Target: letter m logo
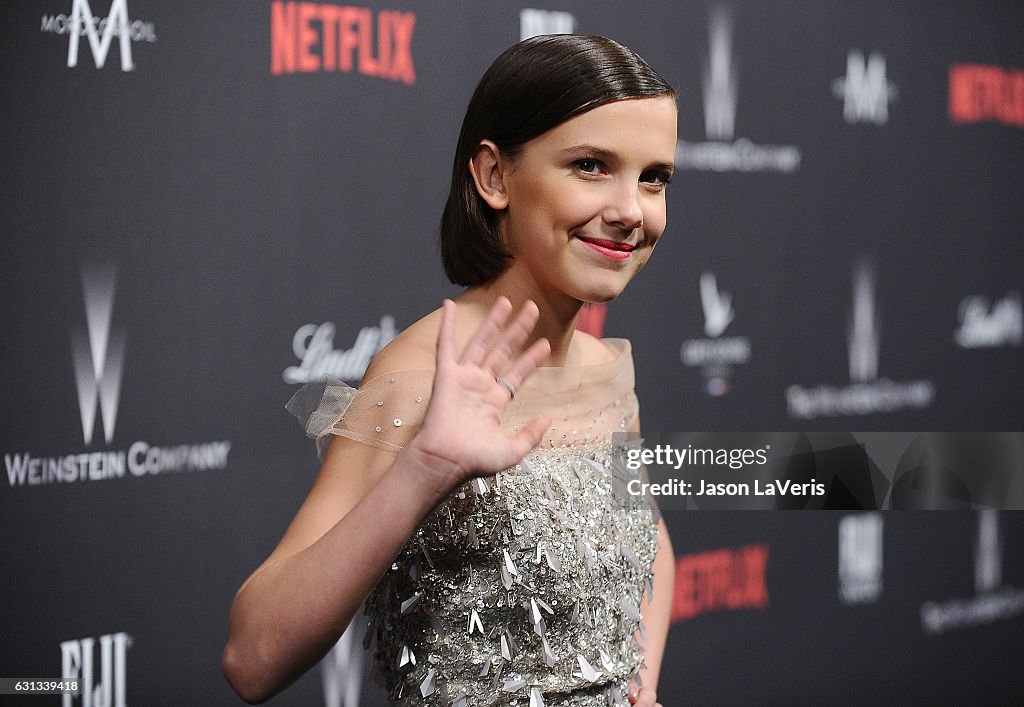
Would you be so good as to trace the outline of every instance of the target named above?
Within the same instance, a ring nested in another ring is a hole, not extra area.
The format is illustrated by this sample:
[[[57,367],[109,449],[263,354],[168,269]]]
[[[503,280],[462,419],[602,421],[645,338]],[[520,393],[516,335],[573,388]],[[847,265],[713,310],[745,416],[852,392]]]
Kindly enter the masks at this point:
[[[121,59],[121,69],[126,72],[134,69],[131,52],[131,40],[127,10],[127,0],[113,0],[108,16],[103,20],[99,20],[93,15],[88,0],[73,0],[73,5],[69,30],[68,67],[74,67],[78,64],[79,42],[83,32],[87,37],[97,70],[103,68],[115,31],[119,38]]]
[[[861,53],[850,51],[847,58],[847,70],[845,78],[834,81],[833,90],[836,95],[844,100],[844,118],[848,123],[871,122],[877,125],[887,124],[889,101],[897,97],[897,89],[887,78],[885,57],[878,53],[872,53],[866,60]]]

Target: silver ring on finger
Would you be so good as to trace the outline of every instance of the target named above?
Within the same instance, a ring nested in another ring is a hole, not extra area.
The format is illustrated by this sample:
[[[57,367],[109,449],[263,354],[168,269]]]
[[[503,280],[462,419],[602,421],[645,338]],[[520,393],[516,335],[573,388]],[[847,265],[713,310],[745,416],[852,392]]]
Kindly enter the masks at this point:
[[[507,389],[512,399],[514,400],[516,393],[516,389],[514,385],[509,381],[505,378],[500,376],[495,378],[495,381],[502,386]]]

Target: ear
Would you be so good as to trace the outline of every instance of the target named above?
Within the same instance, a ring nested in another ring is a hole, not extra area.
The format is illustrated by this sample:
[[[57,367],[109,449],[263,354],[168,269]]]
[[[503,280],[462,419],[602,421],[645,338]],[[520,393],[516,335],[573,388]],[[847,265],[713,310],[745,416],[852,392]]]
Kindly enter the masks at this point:
[[[508,163],[495,143],[489,140],[482,140],[470,160],[468,167],[474,181],[476,190],[482,199],[493,209],[497,211],[504,210],[508,205],[508,198],[504,181],[504,176]]]

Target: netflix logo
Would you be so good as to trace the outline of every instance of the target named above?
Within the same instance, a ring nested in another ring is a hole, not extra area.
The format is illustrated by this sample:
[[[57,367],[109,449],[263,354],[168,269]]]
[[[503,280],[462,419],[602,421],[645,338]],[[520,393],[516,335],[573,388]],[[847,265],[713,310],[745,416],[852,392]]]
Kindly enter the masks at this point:
[[[271,2],[271,73],[275,75],[320,72],[357,72],[364,75],[413,85],[416,79],[411,46],[416,19],[415,13],[312,2],[276,2]]]
[[[671,614],[671,623],[687,620],[708,612],[747,609],[765,609],[769,602],[766,578],[769,551],[768,544],[756,544],[735,548],[725,548],[677,557],[674,592]]]
[[[1024,71],[988,65],[958,64],[951,67],[949,73],[949,115],[953,124],[964,124],[991,121],[1024,128]]]

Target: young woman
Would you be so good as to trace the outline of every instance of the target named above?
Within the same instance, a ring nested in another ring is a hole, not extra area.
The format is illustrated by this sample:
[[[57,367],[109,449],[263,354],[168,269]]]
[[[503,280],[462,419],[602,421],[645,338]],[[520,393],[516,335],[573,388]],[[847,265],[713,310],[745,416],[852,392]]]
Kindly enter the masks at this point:
[[[325,453],[317,481],[276,549],[239,590],[231,610],[230,636],[222,661],[230,683],[246,701],[264,701],[309,669],[332,647],[364,601],[372,621],[368,632],[392,702],[401,705],[641,705],[653,707],[667,631],[674,561],[666,529],[650,507],[625,493],[624,438],[639,432],[630,347],[625,340],[598,340],[574,328],[582,304],[614,299],[648,260],[666,222],[665,189],[672,175],[676,138],[675,92],[633,51],[602,37],[556,35],[524,40],[503,53],[484,75],[468,107],[456,152],[452,184],[441,227],[442,258],[449,278],[468,289],[407,329],[374,358],[358,390],[334,382],[301,391],[290,404]]]

